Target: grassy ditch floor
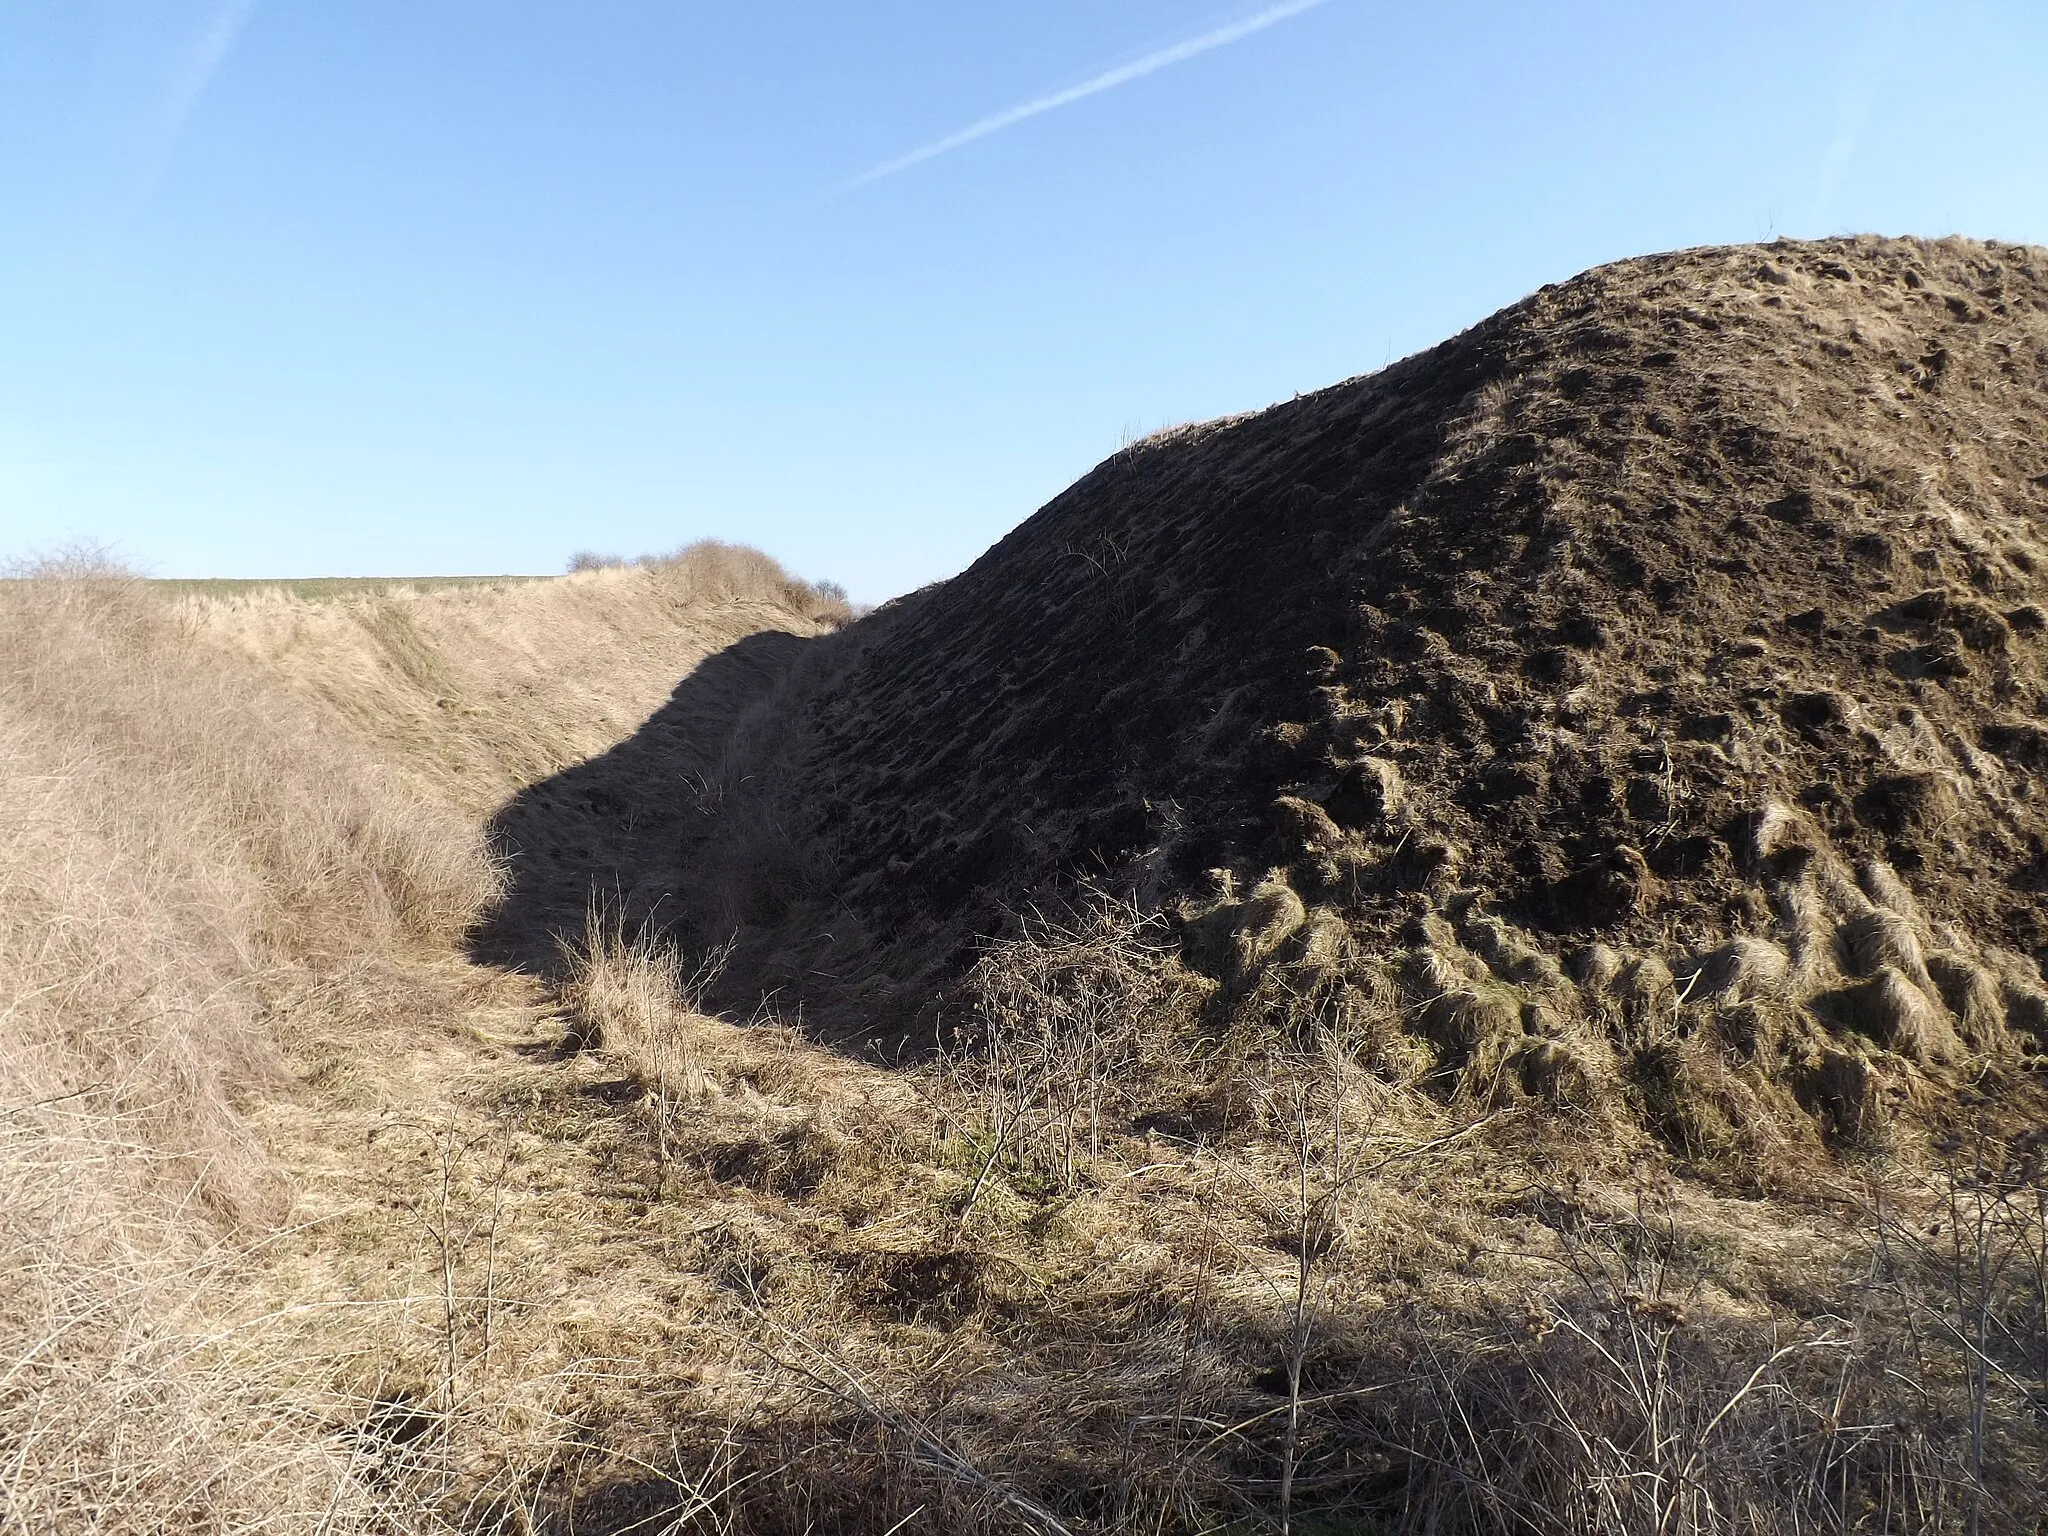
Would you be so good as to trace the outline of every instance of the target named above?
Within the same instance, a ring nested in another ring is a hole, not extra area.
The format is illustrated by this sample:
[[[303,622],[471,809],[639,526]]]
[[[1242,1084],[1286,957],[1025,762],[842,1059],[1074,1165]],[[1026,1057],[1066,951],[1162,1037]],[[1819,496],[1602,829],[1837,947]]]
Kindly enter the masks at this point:
[[[1485,1102],[1402,1081],[1336,1033],[1284,1046],[1205,1036],[1167,957],[1128,914],[985,966],[974,1041],[906,1069],[861,1065],[774,1021],[720,1022],[693,1006],[709,975],[597,921],[562,994],[451,967],[389,979],[410,1005],[291,1047],[301,1090],[258,1111],[259,1131],[300,1192],[297,1223],[265,1256],[265,1354],[301,1362],[303,1397],[336,1405],[359,1454],[460,1528],[781,1531],[1409,1529],[1615,1531],[2031,1529],[2043,1483],[2043,1215],[2037,1150],[1995,1135],[1985,1114],[1936,1142],[1909,1133],[1814,1159],[1795,1188],[1677,1159],[1613,1108],[1565,1109],[1505,1091]],[[1099,1010],[1110,978],[1143,1013]]]

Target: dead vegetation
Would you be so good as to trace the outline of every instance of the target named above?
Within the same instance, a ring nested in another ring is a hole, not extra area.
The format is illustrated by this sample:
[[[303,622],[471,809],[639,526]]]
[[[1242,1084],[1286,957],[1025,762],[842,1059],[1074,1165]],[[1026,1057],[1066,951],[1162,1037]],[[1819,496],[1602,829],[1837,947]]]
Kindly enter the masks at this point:
[[[1830,609],[1751,635],[1712,571],[1713,602],[1661,590],[1629,509],[1661,430],[1773,412],[1799,329],[1854,351],[1824,283],[1861,282],[1889,326],[1929,283],[1999,262],[1999,332],[1943,345],[1941,422],[1968,422],[1964,390],[2032,410],[1985,359],[2032,323],[2024,252],[1848,245],[1662,257],[1549,295],[1373,385],[1131,445],[1088,484],[1181,519],[1135,536],[1074,496],[986,571],[848,626],[835,597],[727,548],[519,585],[157,600],[103,571],[58,569],[0,587],[10,643],[0,702],[0,1065],[0,1531],[991,1533],[1409,1530],[1662,1536],[2038,1531],[2048,1479],[2048,1236],[2038,1059],[2048,1006],[2028,917],[1985,919],[2034,812],[2025,545],[2033,494],[1982,456],[1939,487],[1955,517],[1895,548],[1868,626],[1912,656],[1873,681]],[[1752,538],[1827,524],[1845,562],[1873,518],[1905,539],[1909,491],[1888,480],[1749,518]],[[1765,336],[1743,375],[1733,339],[1654,363],[1644,337],[1697,310],[1703,337]],[[1229,455],[1276,419],[1290,432],[1274,489]],[[1215,486],[1260,514],[1248,548],[1200,522]],[[1557,330],[1548,362],[1500,342],[1509,321]],[[1687,378],[1688,416],[1620,379]],[[1799,300],[1797,328],[1755,320],[1763,295]],[[2001,539],[1980,583],[1957,550]],[[1344,575],[1339,613],[1302,569]],[[1057,577],[1008,579],[1020,549]],[[1158,550],[1230,573],[1207,585]]]
[[[597,565],[563,578],[337,592],[309,602],[278,586],[218,596],[177,592],[180,617],[206,643],[249,657],[374,749],[416,793],[480,820],[532,782],[602,752],[642,724],[697,661],[765,628],[815,634],[851,619],[843,596],[798,580],[756,550],[704,540],[667,555],[619,565]]]
[[[354,950],[446,944],[493,888],[493,874],[468,828],[401,795],[373,761],[320,734],[303,714],[249,677],[219,669],[134,582],[86,564],[0,583],[0,624],[9,640],[0,675],[0,954],[0,1243],[0,1522],[25,1531],[99,1528],[117,1510],[151,1511],[150,1521],[236,1531],[353,1514],[349,1459],[270,1394],[266,1373],[243,1375],[225,1360],[209,1309],[235,1249],[289,1213],[290,1194],[235,1112],[237,1101],[276,1079],[280,1059],[269,1021],[275,1001]]]
[[[1910,1124],[1889,1123],[1877,1158],[1810,1161],[1802,1190],[1761,1216],[1754,1199],[1673,1176],[1654,1136],[1528,1095],[1434,1095],[1372,1063],[1369,1021],[1274,998],[1225,1021],[1214,985],[1183,969],[1155,919],[1109,901],[986,953],[948,1046],[909,1068],[859,1066],[767,1021],[739,1028],[693,1011],[681,960],[600,924],[578,957],[577,995],[607,1019],[626,1089],[584,1134],[637,1161],[644,1184],[631,1247],[663,1253],[690,1312],[612,1404],[613,1428],[660,1423],[667,1441],[590,1448],[554,1519],[742,1531],[1112,1531],[1389,1526],[1510,1532],[2026,1530],[2039,1517],[2048,1365],[2038,1149],[1998,1137],[1975,1110],[1963,1137],[1914,1154]],[[681,1037],[690,1087],[669,1093],[649,1029]],[[658,1383],[690,1383],[655,1407]]]
[[[362,1053],[525,998],[519,984],[445,978],[462,934],[497,887],[476,818],[461,814],[467,786],[443,773],[474,742],[439,740],[455,760],[391,748],[427,745],[427,687],[474,680],[489,657],[453,655],[512,588],[438,593],[445,610],[406,592],[343,593],[310,603],[272,592],[221,600],[157,592],[83,556],[0,581],[0,795],[10,808],[0,834],[0,1376],[0,1529],[431,1530],[502,1497],[546,1450],[541,1381],[521,1401],[526,1459],[481,1479],[445,1449],[369,1430],[406,1424],[380,1365],[354,1373],[307,1367],[297,1346],[350,1359],[352,1323],[373,1314],[372,1354],[437,1313],[443,1374],[418,1411],[469,1426],[497,1411],[486,1319],[510,1303],[455,1293],[484,1234],[408,1185],[393,1196],[418,1218],[393,1247],[408,1256],[398,1290],[339,1296],[300,1280],[263,1307],[249,1300],[309,1214],[291,1162],[249,1127],[307,1074],[342,1081],[371,1066]],[[708,547],[616,578],[603,625],[581,631],[593,650],[639,629],[643,668],[669,675],[785,595],[796,623],[834,610],[751,552]],[[545,718],[530,726],[509,768],[574,749],[574,733]],[[462,1184],[467,1143],[445,1158],[443,1190]],[[576,603],[534,620],[575,634]],[[538,671],[537,632],[513,652]]]

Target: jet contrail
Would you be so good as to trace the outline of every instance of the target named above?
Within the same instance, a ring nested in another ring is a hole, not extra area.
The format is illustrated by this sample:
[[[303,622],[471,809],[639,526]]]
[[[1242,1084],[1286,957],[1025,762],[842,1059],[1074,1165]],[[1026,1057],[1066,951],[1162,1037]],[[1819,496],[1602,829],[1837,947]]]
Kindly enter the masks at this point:
[[[76,110],[80,130],[76,213],[86,221],[77,232],[100,262],[111,260],[161,189],[183,130],[231,54],[261,0],[99,0],[95,8],[104,12],[93,66]]]
[[[214,6],[184,52],[166,102],[167,137],[174,139],[233,47],[256,5],[256,0],[222,0]]]
[[[1846,72],[1837,100],[1837,130],[1823,162],[1809,219],[1812,236],[1821,238],[1831,232],[1826,225],[1841,178],[1856,153],[1897,54],[1909,0],[1891,0],[1888,5],[1874,6],[1861,45]]]
[[[1254,14],[1101,73],[1075,85],[1010,107],[906,154],[877,165],[844,184],[841,190],[849,190],[878,181],[1036,116],[1101,93],[1244,38],[1324,4],[1328,0],[1284,0]]]

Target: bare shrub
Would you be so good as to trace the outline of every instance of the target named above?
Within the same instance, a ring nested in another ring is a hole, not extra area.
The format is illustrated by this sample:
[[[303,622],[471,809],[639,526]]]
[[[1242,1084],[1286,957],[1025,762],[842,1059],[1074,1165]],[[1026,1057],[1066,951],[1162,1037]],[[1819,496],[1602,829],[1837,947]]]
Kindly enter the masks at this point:
[[[2048,1133],[2038,1131],[2016,1138],[2000,1136],[1987,1124],[1981,1106],[1966,1127],[1938,1138],[1939,1167],[1914,1198],[1901,1199],[1874,1178],[1868,1205],[1874,1236],[1872,1284],[1898,1306],[1903,1327],[1892,1345],[1927,1401],[1943,1403],[1949,1421],[1948,1454],[1939,1468],[1969,1531],[1999,1529],[2048,1511],[2048,1453],[2038,1429],[2048,1418]]]
[[[961,1083],[976,1104],[990,1140],[983,1174],[999,1162],[1067,1193],[1078,1187],[1089,1163],[1102,1157],[1106,1135],[1193,1082],[1186,1033],[1192,997],[1164,922],[1130,904],[1101,897],[1065,924],[1034,916],[1022,938],[992,947],[971,973],[965,989],[972,1008],[964,1051],[954,1063]]]
[[[2039,1214],[2031,1201],[1989,1197],[1978,1184],[1958,1196],[1966,1233],[1945,1251],[1912,1236],[1895,1216],[1875,1223],[1871,1283],[1839,1291],[1850,1310],[1800,1321],[1748,1314],[1715,1290],[1654,1191],[1621,1212],[1578,1211],[1562,1225],[1562,1285],[1464,1321],[1415,1314],[1388,1331],[1407,1356],[1372,1432],[1401,1475],[1406,1518],[1448,1530],[1638,1536],[1642,1533],[2028,1531],[2041,1512],[2039,1443],[2025,1431],[2027,1348],[2014,1349],[2013,1310],[2038,1339]],[[1986,1398],[2009,1414],[1986,1429]],[[1974,1289],[1988,1273],[2000,1297]]]
[[[838,624],[855,616],[843,585],[831,581],[807,582],[791,574],[774,558],[752,547],[705,538],[664,554],[648,554],[629,561],[620,556],[583,551],[572,557],[567,568],[571,574],[637,568],[652,572],[671,599],[687,603],[721,600],[774,602],[819,622]]]

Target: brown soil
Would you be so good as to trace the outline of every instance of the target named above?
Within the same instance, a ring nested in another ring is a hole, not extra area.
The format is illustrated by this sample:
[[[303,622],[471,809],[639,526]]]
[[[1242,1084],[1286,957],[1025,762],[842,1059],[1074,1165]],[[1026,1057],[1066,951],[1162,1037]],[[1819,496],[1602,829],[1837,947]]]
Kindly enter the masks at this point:
[[[1168,432],[1120,451],[965,571],[800,650],[726,743],[724,759],[661,767],[662,716],[638,740],[530,792],[504,825],[577,795],[634,810],[576,822],[577,857],[528,867],[497,929],[533,941],[574,915],[594,881],[712,945],[734,939],[733,994],[800,1002],[830,1027],[898,1040],[929,1027],[928,1006],[1020,912],[1101,885],[1177,916],[1192,964],[1240,991],[1273,964],[1395,973],[1422,1017],[1456,980],[1521,988],[1522,1027],[1633,998],[1774,1000],[1794,1009],[1808,1067],[1839,1045],[1932,1069],[2039,1041],[2048,943],[2043,665],[2048,653],[2048,254],[2029,246],[1866,239],[1690,251],[1623,262],[1545,289],[1426,354],[1253,415]],[[1431,1027],[1415,1026],[1445,1054],[1473,1050],[1472,1029]]]

